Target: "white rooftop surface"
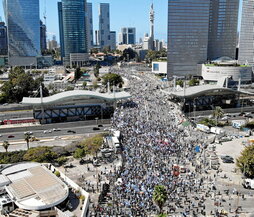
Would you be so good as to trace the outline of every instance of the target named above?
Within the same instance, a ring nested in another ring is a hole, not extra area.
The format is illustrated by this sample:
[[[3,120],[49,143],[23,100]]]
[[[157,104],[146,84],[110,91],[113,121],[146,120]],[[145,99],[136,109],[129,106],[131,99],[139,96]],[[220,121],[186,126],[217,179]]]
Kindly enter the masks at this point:
[[[104,93],[101,93],[93,91],[77,90],[72,90],[74,91],[68,91],[53,95],[54,96],[44,97],[43,100],[43,104],[51,104],[63,102],[69,99],[74,99],[91,98],[95,98],[112,101],[115,100],[127,99],[131,97],[131,95],[127,92]],[[22,101],[22,104],[29,105],[41,105],[41,98],[34,98],[24,97]]]
[[[14,201],[19,208],[30,210],[40,210],[50,208],[55,206],[62,202],[67,198],[69,193],[68,188],[64,183],[49,170],[43,166],[37,163],[24,163],[11,166],[8,168],[3,170],[2,173],[5,177],[9,179],[11,183],[5,186],[6,190],[10,196]]]
[[[2,175],[0,175],[0,187],[2,187],[10,183],[10,181],[6,176]]]

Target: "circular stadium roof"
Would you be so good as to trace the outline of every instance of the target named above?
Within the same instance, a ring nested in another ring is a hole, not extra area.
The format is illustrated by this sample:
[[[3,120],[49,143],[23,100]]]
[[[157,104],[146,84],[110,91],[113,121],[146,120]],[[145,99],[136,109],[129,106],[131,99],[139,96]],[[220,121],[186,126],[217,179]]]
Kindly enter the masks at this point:
[[[61,181],[58,177],[45,167],[37,163],[23,163],[12,165],[2,170],[1,174],[6,177],[9,181],[5,188],[10,197],[18,207],[23,209],[30,210],[41,210],[50,208],[55,206],[63,202],[67,198],[69,194],[69,190],[66,184]]]

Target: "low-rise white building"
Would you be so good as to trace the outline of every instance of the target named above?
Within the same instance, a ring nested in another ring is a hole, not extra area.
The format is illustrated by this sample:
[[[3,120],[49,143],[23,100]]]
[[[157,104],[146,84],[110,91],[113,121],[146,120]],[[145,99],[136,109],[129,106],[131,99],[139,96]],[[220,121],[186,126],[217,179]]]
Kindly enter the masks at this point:
[[[230,60],[226,57],[222,57],[217,60],[213,61],[209,64],[202,64],[201,71],[201,75],[205,81],[212,82],[218,81],[221,77],[232,77],[233,81],[237,81],[241,80],[241,82],[247,83],[252,81],[252,76],[253,72],[252,71],[252,67],[247,65],[240,65],[236,63],[238,62],[234,60]]]
[[[152,62],[152,72],[155,74],[162,74],[166,75],[167,73],[167,61],[165,60],[159,60],[161,61],[156,61]]]

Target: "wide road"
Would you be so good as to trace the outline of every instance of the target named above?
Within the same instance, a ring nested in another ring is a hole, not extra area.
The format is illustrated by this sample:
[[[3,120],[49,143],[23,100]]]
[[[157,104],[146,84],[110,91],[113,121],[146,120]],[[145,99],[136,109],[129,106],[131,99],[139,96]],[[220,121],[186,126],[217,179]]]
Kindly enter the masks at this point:
[[[96,121],[89,121],[75,122],[61,123],[44,125],[14,128],[8,128],[0,129],[0,135],[1,133],[0,142],[1,143],[6,140],[10,142],[16,141],[19,140],[24,140],[24,132],[32,132],[32,135],[39,139],[42,138],[52,138],[57,136],[62,137],[60,136],[73,135],[79,135],[104,131],[104,129],[110,127],[109,120],[103,120],[103,127],[100,127],[100,130],[93,130],[93,128],[98,126],[98,124],[102,124],[100,120],[96,125]],[[57,128],[57,131],[52,130]],[[8,138],[8,137],[12,137],[13,138]],[[70,132],[73,131],[75,132]]]

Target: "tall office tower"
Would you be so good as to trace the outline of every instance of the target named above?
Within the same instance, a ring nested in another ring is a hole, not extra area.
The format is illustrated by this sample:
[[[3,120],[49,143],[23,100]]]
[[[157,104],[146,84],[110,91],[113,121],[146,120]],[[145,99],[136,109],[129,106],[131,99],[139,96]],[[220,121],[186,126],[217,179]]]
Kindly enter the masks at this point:
[[[88,49],[90,49],[94,46],[93,33],[93,16],[92,7],[92,3],[87,3],[87,35]]]
[[[227,56],[235,59],[236,54],[237,36],[238,17],[239,7],[239,0],[210,0],[210,16],[209,27],[208,50],[208,59],[213,60],[223,56]]]
[[[108,3],[100,3],[99,12],[99,41],[101,49],[102,49],[106,47],[110,47],[111,42],[110,41],[110,7]]]
[[[4,0],[4,8],[5,16],[7,24],[8,38],[8,47],[9,65],[14,66],[26,66],[37,65],[37,57],[41,55],[40,44],[40,27],[39,4],[39,0],[25,0],[27,1],[19,0]]]
[[[193,75],[197,74],[197,64],[205,62],[207,59],[208,35],[209,19],[209,12],[210,0],[168,0],[168,70],[167,68],[168,77],[172,77],[174,75],[178,75],[182,76],[189,75]]]
[[[154,41],[154,24],[155,14],[153,6],[153,4],[151,5],[150,16],[150,37],[152,42]],[[154,50],[153,42],[152,45],[152,49]]]
[[[109,46],[111,50],[115,50],[116,48],[116,32],[114,31],[110,31],[110,42]]]
[[[47,48],[46,32],[46,25],[42,23],[44,22],[40,21],[40,45],[41,51],[45,51]]]
[[[7,55],[8,53],[8,48],[7,33],[7,27],[6,27],[4,22],[0,21],[0,55]]]
[[[62,6],[62,2],[58,2],[58,14],[59,26],[59,30],[60,44],[61,60],[63,62],[65,56],[64,43],[64,39],[63,24],[63,15]]]
[[[122,28],[120,33],[119,34],[119,44],[136,44],[136,28],[132,27],[124,27],[126,28]]]
[[[239,52],[238,59],[240,64],[244,64],[246,63],[251,65],[254,66],[254,16],[254,0],[243,0],[242,11],[241,27],[239,43]]]
[[[86,15],[86,0],[62,0],[62,4],[58,4],[59,18],[62,16],[62,21],[60,21],[60,39],[62,39],[61,46],[64,44],[64,65],[72,67],[83,66],[88,60],[87,40],[86,29],[87,24]]]

